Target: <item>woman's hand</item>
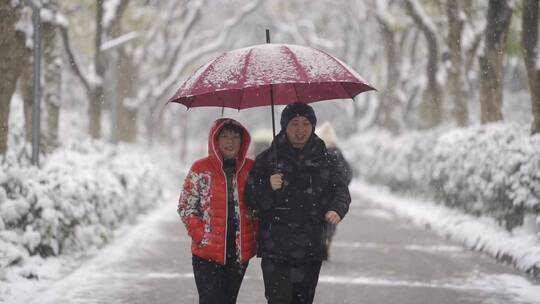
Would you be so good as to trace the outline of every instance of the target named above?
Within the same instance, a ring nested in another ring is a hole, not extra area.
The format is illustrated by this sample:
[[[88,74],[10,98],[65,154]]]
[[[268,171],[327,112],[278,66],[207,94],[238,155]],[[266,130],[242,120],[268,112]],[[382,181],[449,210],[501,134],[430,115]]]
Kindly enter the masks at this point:
[[[275,190],[281,189],[281,188],[283,184],[283,178],[282,180],[283,174],[279,173],[277,173],[270,176],[270,183],[272,190],[277,191]]]

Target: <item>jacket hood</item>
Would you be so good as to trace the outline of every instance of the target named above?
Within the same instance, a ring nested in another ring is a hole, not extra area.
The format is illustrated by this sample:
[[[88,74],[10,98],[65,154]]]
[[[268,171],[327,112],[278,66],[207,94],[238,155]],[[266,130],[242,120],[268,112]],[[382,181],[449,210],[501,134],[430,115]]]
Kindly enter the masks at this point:
[[[244,164],[246,159],[246,155],[251,141],[251,137],[249,133],[246,128],[237,121],[233,119],[229,118],[222,118],[215,120],[211,127],[209,134],[208,143],[208,151],[209,157],[214,164],[220,168],[222,167],[223,163],[223,157],[219,151],[218,140],[218,136],[222,128],[227,124],[233,124],[239,126],[242,130],[242,140],[240,150],[238,156],[236,160],[236,169],[239,170]]]
[[[320,127],[315,130],[316,134],[324,141],[327,148],[333,147],[337,147],[338,141],[337,136],[333,127],[330,123],[331,122],[324,122]]]

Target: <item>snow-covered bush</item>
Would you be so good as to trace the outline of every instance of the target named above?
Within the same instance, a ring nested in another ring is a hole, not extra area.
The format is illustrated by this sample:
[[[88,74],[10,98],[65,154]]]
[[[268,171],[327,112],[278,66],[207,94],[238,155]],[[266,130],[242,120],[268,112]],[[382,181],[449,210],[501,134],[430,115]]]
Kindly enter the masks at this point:
[[[81,251],[93,247],[99,247],[109,241],[115,228],[148,208],[163,200],[162,193],[164,180],[171,177],[167,172],[161,172],[148,155],[134,146],[122,145],[114,147],[97,141],[72,142],[58,149],[44,160],[42,168],[0,164],[0,259],[2,268],[24,264],[24,260],[34,255],[44,257]]]
[[[474,214],[486,214],[495,218],[508,229],[521,225],[525,211],[537,214],[540,212],[540,136],[530,136],[526,126],[503,124],[471,127],[466,129],[434,130],[410,133],[395,138],[385,132],[375,132],[356,135],[344,146],[346,153],[357,168],[361,176],[371,183],[385,184],[395,191],[410,192],[431,197],[449,206],[457,207]]]

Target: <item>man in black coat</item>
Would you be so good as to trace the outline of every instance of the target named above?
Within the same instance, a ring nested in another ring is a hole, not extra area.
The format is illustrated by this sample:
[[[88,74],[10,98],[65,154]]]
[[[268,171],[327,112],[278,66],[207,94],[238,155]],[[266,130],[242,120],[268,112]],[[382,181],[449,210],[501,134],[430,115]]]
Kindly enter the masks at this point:
[[[256,211],[260,220],[260,229],[258,239],[258,256],[262,258],[261,263],[265,287],[265,295],[269,304],[286,303],[312,303],[322,262],[327,254],[325,236],[326,223],[336,224],[340,222],[348,211],[350,199],[346,178],[337,165],[336,157],[328,153],[323,141],[314,133],[316,118],[314,111],[309,105],[301,103],[289,104],[283,111],[280,122],[281,130],[270,148],[264,151],[257,157],[246,187],[246,203]],[[272,151],[277,144],[277,162]]]

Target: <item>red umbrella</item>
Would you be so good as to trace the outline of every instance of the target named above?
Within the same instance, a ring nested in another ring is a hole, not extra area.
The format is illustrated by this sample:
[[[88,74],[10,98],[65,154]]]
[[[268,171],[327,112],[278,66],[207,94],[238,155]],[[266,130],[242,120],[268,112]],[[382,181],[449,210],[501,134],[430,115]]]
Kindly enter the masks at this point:
[[[241,109],[274,104],[283,105],[295,102],[309,103],[323,100],[353,98],[360,93],[376,89],[363,80],[361,76],[339,60],[322,51],[307,46],[280,44],[261,44],[224,53],[220,56],[201,67],[184,82],[173,97],[168,101],[181,103],[189,108],[196,107],[214,106]]]
[[[242,109],[268,105],[272,105],[272,126],[275,137],[274,105],[283,105],[296,102],[310,103],[323,100],[353,98],[360,93],[376,89],[365,81],[358,73],[336,58],[320,50],[305,46],[286,44],[270,44],[269,31],[266,30],[267,44],[256,45],[227,52],[199,68],[181,86],[176,93],[169,101],[184,104],[187,108],[212,106]]]

